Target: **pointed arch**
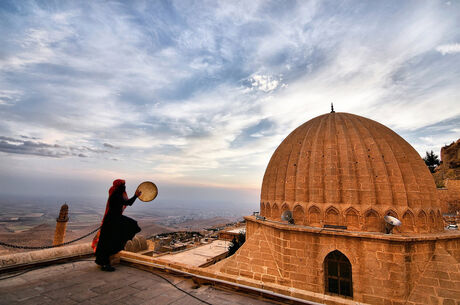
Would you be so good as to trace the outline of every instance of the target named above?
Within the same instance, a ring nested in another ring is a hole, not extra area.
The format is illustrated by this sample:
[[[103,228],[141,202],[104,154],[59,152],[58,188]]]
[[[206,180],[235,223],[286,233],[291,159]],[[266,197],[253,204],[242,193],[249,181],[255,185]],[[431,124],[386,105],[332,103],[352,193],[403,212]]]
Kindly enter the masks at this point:
[[[340,221],[340,213],[338,209],[333,206],[329,206],[325,212],[325,224],[338,225],[339,225]]]
[[[398,219],[399,219],[399,217],[397,213],[397,212],[392,209],[390,209],[386,211],[385,214],[386,215],[394,217]]]
[[[380,216],[378,212],[372,209],[370,209],[365,212],[364,217],[364,228],[366,231],[377,232],[382,232],[383,230],[383,220]]]
[[[419,212],[417,216],[417,231],[420,232],[426,232],[428,231],[427,220],[427,216],[426,214],[423,210]]]
[[[429,231],[431,232],[435,232],[436,230],[436,218],[435,214],[433,210],[430,210],[428,219],[429,227]]]
[[[282,215],[282,213],[288,210],[290,210],[289,205],[286,203],[284,203],[281,208],[280,215]]]
[[[300,205],[296,205],[293,210],[293,213],[294,223],[298,225],[303,225],[305,222],[305,212],[302,206]]]
[[[415,224],[414,221],[414,217],[413,213],[409,210],[407,210],[403,215],[402,220],[401,231],[404,232],[414,232],[414,228]]]
[[[328,293],[351,297],[353,296],[352,268],[352,266],[348,258],[344,254],[337,250],[334,250],[325,257],[323,265],[325,278],[325,292]]]
[[[275,220],[280,220],[280,211],[278,206],[277,203],[274,203],[272,207],[271,214],[271,218]]]
[[[308,210],[308,225],[313,226],[320,226],[320,218],[321,212],[319,208],[315,206],[311,206]]]
[[[271,203],[267,202],[265,208],[265,214],[262,216],[265,216],[267,218],[271,218],[271,209],[270,204]]]
[[[400,220],[399,216],[398,216],[397,212],[392,209],[388,209],[385,213],[385,216],[390,216],[394,217],[399,220]],[[396,226],[394,227],[392,232],[395,233],[400,233],[401,231],[399,226]]]
[[[356,230],[360,229],[359,228],[359,214],[357,210],[352,207],[349,207],[345,212],[345,224],[347,227],[347,229]]]

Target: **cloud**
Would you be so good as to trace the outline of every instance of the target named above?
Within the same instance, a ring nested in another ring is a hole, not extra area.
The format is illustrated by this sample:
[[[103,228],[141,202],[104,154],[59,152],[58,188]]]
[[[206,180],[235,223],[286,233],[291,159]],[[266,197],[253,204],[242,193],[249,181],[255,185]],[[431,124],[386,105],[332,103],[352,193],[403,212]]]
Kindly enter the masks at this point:
[[[17,90],[1,90],[0,88],[0,106],[4,106],[9,105],[9,106],[13,105],[19,100],[21,96],[21,92]]]
[[[38,140],[41,139],[37,137],[33,137],[22,135],[19,136],[24,139]]]
[[[281,86],[285,86],[287,85],[281,83],[282,78],[276,79],[269,75],[267,75],[256,74],[249,78],[251,89],[254,89],[262,91],[267,93],[270,92],[274,91],[276,89],[281,85]]]
[[[442,55],[451,54],[460,53],[460,44],[458,43],[454,43],[452,44],[447,44],[441,45],[436,47],[436,51],[440,52]]]
[[[439,144],[440,133],[429,127],[459,116],[458,67],[456,56],[440,56],[454,50],[458,44],[445,45],[445,41],[457,41],[459,22],[457,4],[453,2],[448,10],[442,3],[358,2],[337,4],[321,1],[285,2],[252,1],[245,3],[219,2],[212,6],[205,2],[137,2],[127,5],[122,2],[101,3],[96,1],[83,4],[64,0],[50,7],[42,2],[30,1],[27,6],[16,3],[0,6],[0,129],[3,152],[9,152],[5,159],[20,154],[55,158],[30,158],[29,168],[40,171],[43,164],[57,172],[75,171],[107,178],[121,171],[130,177],[153,176],[180,182],[258,187],[271,154],[284,137],[303,122],[329,111],[332,101],[337,111],[352,112],[381,122],[406,137],[420,151],[430,145]],[[458,129],[452,127],[445,137],[459,137]]]
[[[18,154],[33,155],[58,158],[71,155],[66,149],[64,149],[58,145],[50,145],[45,143],[29,141],[20,140],[7,137],[0,137],[0,151],[7,153]]]
[[[107,143],[103,143],[103,146],[108,148],[115,149],[119,149],[119,147],[117,147],[111,144]]]
[[[45,157],[59,158],[75,156],[85,158],[89,156],[82,152],[89,152],[99,154],[108,152],[104,150],[95,149],[88,147],[80,147],[64,146],[56,144],[50,144],[38,141],[24,140],[22,138],[31,138],[29,137],[21,136],[21,139],[2,136],[0,136],[0,151],[6,153],[12,154],[31,155]]]

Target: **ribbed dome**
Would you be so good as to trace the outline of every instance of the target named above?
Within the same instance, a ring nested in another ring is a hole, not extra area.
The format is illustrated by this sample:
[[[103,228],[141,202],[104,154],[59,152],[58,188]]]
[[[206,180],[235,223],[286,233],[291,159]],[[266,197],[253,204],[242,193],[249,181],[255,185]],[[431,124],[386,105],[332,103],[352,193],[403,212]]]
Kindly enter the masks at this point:
[[[366,217],[370,214],[380,224],[383,215],[390,214],[396,217],[406,217],[412,223],[414,228],[407,231],[432,231],[435,227],[439,230],[439,203],[433,178],[419,155],[410,144],[393,131],[379,123],[363,117],[346,113],[329,113],[315,118],[305,123],[293,131],[277,148],[268,165],[263,179],[261,195],[261,213],[269,218],[278,219],[283,210],[293,210],[300,222],[314,226],[332,223],[347,225],[347,220],[355,219],[352,228],[375,231],[371,223],[366,224]],[[424,217],[426,230],[415,229],[419,216],[422,223]]]

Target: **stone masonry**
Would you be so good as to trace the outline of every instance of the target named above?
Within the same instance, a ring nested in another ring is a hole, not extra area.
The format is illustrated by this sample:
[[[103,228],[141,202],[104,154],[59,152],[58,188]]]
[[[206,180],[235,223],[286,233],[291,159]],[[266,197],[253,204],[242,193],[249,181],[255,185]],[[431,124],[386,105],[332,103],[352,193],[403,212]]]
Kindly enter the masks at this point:
[[[460,232],[444,230],[440,199],[432,176],[421,158],[411,145],[390,129],[372,120],[347,113],[331,113],[314,118],[294,130],[275,151],[267,167],[262,184],[260,214],[266,218],[246,217],[246,243],[231,257],[207,268],[207,272],[260,286],[266,286],[288,295],[298,295],[306,299],[327,304],[353,304],[357,302],[373,304],[457,304],[460,299]],[[393,234],[385,234],[385,214],[401,219],[402,225],[394,228]],[[281,214],[288,210],[292,212],[294,225],[282,220]]]
[[[295,226],[273,222],[257,220],[253,217],[247,217],[247,240],[241,249],[233,256],[216,264],[212,269],[216,271],[240,277],[245,277],[260,281],[318,293],[324,293],[324,257],[332,251],[338,250],[346,255],[351,262],[354,294],[353,301],[375,304],[408,304],[438,304],[438,299],[442,305],[444,300],[454,301],[460,297],[460,234],[451,232],[442,239],[434,235],[421,237],[405,237],[396,235],[351,233],[346,231],[323,231],[312,228]]]

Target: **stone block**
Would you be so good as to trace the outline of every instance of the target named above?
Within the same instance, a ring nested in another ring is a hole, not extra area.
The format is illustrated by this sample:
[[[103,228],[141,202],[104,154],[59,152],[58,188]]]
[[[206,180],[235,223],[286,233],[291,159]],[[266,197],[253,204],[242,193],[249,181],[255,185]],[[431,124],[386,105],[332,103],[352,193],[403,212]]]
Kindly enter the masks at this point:
[[[244,277],[253,278],[254,274],[253,272],[247,270],[247,269],[245,270],[241,270],[239,271],[239,275]]]
[[[239,275],[239,270],[235,268],[227,268],[226,267],[225,272],[231,275]]]
[[[302,273],[291,273],[290,278],[295,281],[298,281],[307,282],[307,275]]]
[[[429,286],[439,287],[439,280],[435,278],[429,278],[423,277],[419,280],[419,284]]]
[[[279,277],[280,273],[279,273],[278,269],[272,268],[267,268],[266,272],[264,272],[268,275],[275,276],[275,277]]]
[[[377,297],[373,295],[363,295],[363,301],[366,303],[376,305],[384,305],[385,303],[384,299],[380,297]]]
[[[460,280],[460,272],[449,272],[449,277],[451,280],[459,282]]]
[[[437,288],[436,291],[438,296],[440,297],[452,299],[459,299],[459,290],[454,290],[442,288]]]
[[[456,305],[457,303],[457,305],[460,303],[458,302],[457,302],[453,299],[444,299],[442,303],[442,305]]]
[[[413,293],[410,298],[409,301],[420,304],[429,304],[430,300],[428,295],[421,293]]]
[[[264,282],[271,283],[275,283],[276,281],[276,277],[268,274],[269,275],[266,274],[262,275],[262,281]]]

